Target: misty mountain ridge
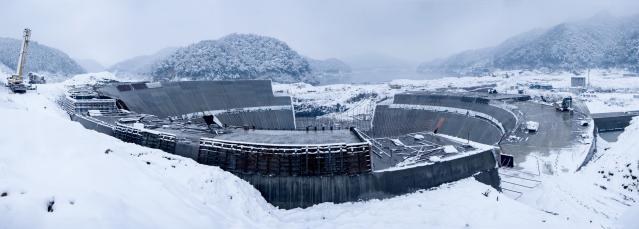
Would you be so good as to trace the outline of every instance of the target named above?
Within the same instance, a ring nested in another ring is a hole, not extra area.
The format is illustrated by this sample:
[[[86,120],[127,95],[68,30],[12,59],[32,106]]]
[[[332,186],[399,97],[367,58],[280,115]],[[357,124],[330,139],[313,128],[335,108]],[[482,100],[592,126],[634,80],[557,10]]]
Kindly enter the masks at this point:
[[[352,71],[351,67],[347,64],[341,60],[334,58],[330,58],[321,60],[305,57],[306,61],[307,61],[312,72],[316,73],[337,74],[344,73],[348,73]]]
[[[152,54],[148,55],[143,55],[134,57],[117,63],[106,69],[111,72],[118,73],[125,73],[143,75],[150,75],[153,70],[154,66],[157,62],[162,60],[166,58],[175,53],[178,49],[178,47],[168,47],[160,50]]]
[[[409,68],[414,69],[418,64],[418,63],[408,60],[403,59],[385,54],[376,52],[369,52],[350,56],[342,58],[346,64],[352,67],[353,70],[359,70],[382,69],[402,69]]]
[[[86,71],[65,53],[59,50],[37,43],[39,42],[31,41],[28,48],[26,61],[24,70],[25,74],[31,72],[47,73],[62,76],[66,76],[83,73]],[[10,38],[0,38],[0,63],[9,68],[14,73],[17,65],[19,55],[22,44],[22,40]]]
[[[590,68],[618,68],[639,71],[639,15],[618,18],[605,14],[600,14],[581,21],[560,24],[547,29],[537,29],[513,37],[494,47],[466,51],[446,58],[420,64],[417,72],[428,73],[442,73],[455,75],[474,74],[483,74],[497,70],[538,69],[549,71],[579,71]]]
[[[100,72],[105,70],[105,67],[94,59],[75,59],[76,63],[77,63],[84,69],[88,72]]]

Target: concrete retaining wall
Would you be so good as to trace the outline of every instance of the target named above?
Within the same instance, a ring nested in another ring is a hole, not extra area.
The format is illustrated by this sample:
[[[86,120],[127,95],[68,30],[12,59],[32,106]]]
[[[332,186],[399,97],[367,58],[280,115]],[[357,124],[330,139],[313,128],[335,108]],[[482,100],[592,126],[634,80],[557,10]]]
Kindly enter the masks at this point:
[[[482,98],[459,96],[438,95],[422,94],[397,94],[394,98],[394,104],[404,104],[425,105],[447,107],[458,108],[475,111],[489,115],[499,121],[507,132],[511,131],[516,127],[517,119],[512,113],[499,107],[495,106],[489,104],[490,100]]]
[[[370,156],[371,148],[370,143],[366,142],[343,144],[294,145],[282,145],[236,142],[207,138],[201,138],[199,152],[197,162],[204,164],[218,166],[224,170],[237,174],[257,174],[275,176],[325,176],[362,174],[371,172],[371,165]]]
[[[88,129],[94,130],[98,132],[113,136],[114,134],[114,130],[112,125],[106,123],[90,117],[79,115],[71,114],[71,119],[78,122],[83,126]]]
[[[119,126],[111,127],[103,125],[99,120],[82,116],[71,116],[87,128],[115,136],[121,140],[163,150],[167,152],[185,156],[206,164],[206,159],[210,155],[204,155],[220,149],[233,149],[238,154],[234,157],[226,152],[223,157],[226,162],[234,162],[232,167],[229,163],[217,165],[230,169],[240,169],[232,172],[253,185],[270,204],[287,209],[310,206],[324,202],[331,202],[338,203],[363,200],[387,198],[437,186],[446,183],[473,176],[479,181],[499,189],[500,180],[497,171],[496,149],[484,151],[476,154],[447,161],[443,161],[428,165],[380,172],[370,172],[370,160],[364,160],[363,165],[360,159],[370,159],[370,146],[365,143],[358,143],[350,147],[346,146],[334,151],[334,157],[327,157],[333,152],[329,146],[324,154],[316,152],[304,156],[312,155],[316,165],[309,167],[299,166],[293,176],[291,172],[293,167],[288,159],[288,173],[282,175],[282,171],[269,168],[282,168],[286,164],[281,158],[273,157],[277,150],[285,150],[278,147],[271,152],[263,152],[259,157],[266,158],[265,163],[254,163],[256,167],[267,172],[261,173],[256,170],[250,173],[244,173],[240,170],[246,168],[238,165],[237,155],[254,156],[249,149],[248,145],[237,145],[230,147],[219,146],[215,147],[202,147],[202,141],[198,145],[195,139],[185,139],[153,131],[143,131],[125,126]],[[356,166],[335,166],[335,168],[350,168],[339,172],[330,165],[345,164],[340,162],[340,157],[345,160],[349,158],[356,158],[358,163],[345,163]],[[306,173],[302,173],[304,168],[310,168]],[[310,173],[308,171],[319,171],[318,173]],[[356,153],[355,148],[360,148]]]
[[[255,110],[253,111],[244,111],[228,112],[217,114],[216,117],[224,124],[231,126],[242,126],[255,127],[260,129],[281,130],[295,130],[294,113],[292,110]]]
[[[422,131],[432,131],[436,128],[437,124],[440,119],[444,120],[442,125],[437,131],[441,133],[465,139],[469,138],[472,141],[491,145],[496,144],[501,139],[502,133],[499,128],[489,121],[484,119],[451,113],[423,110],[413,109],[391,108],[387,105],[378,105],[375,111],[375,117],[373,121],[373,127],[371,132],[374,137],[380,137],[395,136]]]
[[[626,127],[630,125],[630,121],[632,120],[633,116],[618,116],[614,117],[611,117],[593,118],[596,126],[601,132],[608,131],[622,130]]]
[[[281,208],[288,209],[300,207],[307,207],[324,202],[340,203],[354,201],[386,198],[409,193],[438,186],[442,184],[473,176],[478,180],[499,189],[500,180],[496,170],[497,165],[493,150],[488,150],[477,154],[448,161],[437,162],[435,164],[404,169],[348,176],[296,176],[280,177],[257,175],[238,175],[243,179],[252,184],[268,202]]]
[[[278,106],[289,106],[292,108],[287,110],[259,111],[260,115],[268,114],[274,117],[266,117],[261,119],[253,118],[252,112],[237,114],[236,119],[243,119],[239,123],[252,123],[259,128],[286,129],[294,129],[294,116],[291,103],[291,98],[287,96],[274,96],[273,94],[270,80],[238,80],[234,81],[195,81],[173,82],[162,82],[150,88],[143,83],[126,83],[105,86],[97,90],[104,96],[116,99],[126,106],[130,110],[139,113],[155,115],[160,118],[174,117],[198,112],[227,110],[243,108],[269,107]],[[271,120],[279,120],[274,122]]]

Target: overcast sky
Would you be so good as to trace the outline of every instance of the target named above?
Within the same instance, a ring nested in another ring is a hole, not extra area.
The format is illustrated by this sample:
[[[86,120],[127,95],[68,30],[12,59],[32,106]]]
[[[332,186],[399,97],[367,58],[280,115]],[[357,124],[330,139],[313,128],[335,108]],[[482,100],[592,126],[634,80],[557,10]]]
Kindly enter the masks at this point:
[[[168,46],[181,46],[207,39],[215,39],[230,33],[252,33],[274,37],[284,41],[301,54],[315,58],[346,57],[374,53],[383,54],[414,61],[423,61],[445,56],[467,49],[492,46],[515,34],[537,28],[551,26],[562,22],[583,19],[603,11],[616,15],[639,14],[639,1],[635,0],[462,0],[421,0],[368,1],[324,0],[309,1],[299,0],[276,1],[242,0],[217,1],[193,0],[168,1],[162,0],[41,0],[3,0],[1,4],[0,36],[19,38],[24,27],[32,28],[32,40],[60,49],[76,59],[91,58],[106,66],[137,55],[149,54]]]

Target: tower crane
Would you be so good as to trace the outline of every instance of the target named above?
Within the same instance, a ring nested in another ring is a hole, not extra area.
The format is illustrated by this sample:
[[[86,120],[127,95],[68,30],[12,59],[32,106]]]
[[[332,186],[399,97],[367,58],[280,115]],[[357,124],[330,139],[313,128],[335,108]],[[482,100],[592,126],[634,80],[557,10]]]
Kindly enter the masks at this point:
[[[7,78],[7,85],[13,93],[25,93],[28,87],[24,83],[23,72],[25,61],[26,63],[27,50],[31,33],[31,31],[29,28],[25,28],[23,32],[23,41],[16,69],[16,74],[11,76]]]

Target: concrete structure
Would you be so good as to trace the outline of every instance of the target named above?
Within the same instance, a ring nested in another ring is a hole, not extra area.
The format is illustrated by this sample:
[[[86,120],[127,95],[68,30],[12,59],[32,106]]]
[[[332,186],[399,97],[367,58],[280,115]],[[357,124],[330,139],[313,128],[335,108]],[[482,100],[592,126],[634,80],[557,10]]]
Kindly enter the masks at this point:
[[[503,132],[495,125],[488,120],[479,117],[467,115],[464,112],[460,113],[421,109],[420,107],[406,106],[400,106],[394,107],[390,105],[379,105],[376,109],[372,132],[372,137],[394,136],[407,134],[426,130],[431,132],[437,129],[437,133],[458,137],[486,144],[497,144],[502,137]]]
[[[639,111],[629,111],[627,112],[618,112],[598,113],[592,114],[595,124],[599,132],[622,130],[626,128],[625,127],[629,126],[631,121],[634,116],[639,116]]]
[[[427,92],[408,92],[395,95],[392,104],[380,104],[376,109],[372,132],[372,136],[386,136],[399,135],[424,130],[437,131],[441,133],[491,145],[497,144],[504,135],[514,130],[517,125],[517,117],[510,111],[493,104],[503,100],[525,101],[531,98],[526,95],[491,94],[483,93],[461,93]],[[404,121],[411,120],[411,122]]]
[[[386,138],[397,138],[418,131],[424,131],[441,133],[486,144],[499,146],[503,154],[513,155],[515,170],[517,165],[527,160],[529,155],[534,153],[549,154],[572,146],[576,143],[587,141],[592,144],[590,156],[596,149],[593,134],[593,124],[589,112],[583,103],[575,100],[573,106],[574,110],[570,112],[558,112],[550,105],[529,100],[530,96],[520,95],[478,93],[421,92],[409,92],[395,95],[394,100],[377,106],[371,135],[376,138],[391,136]],[[532,133],[527,130],[525,124],[528,120],[539,123],[538,130]],[[584,164],[588,161],[590,157],[583,158]],[[592,137],[583,140],[583,135]],[[583,126],[584,121],[592,125]]]
[[[201,138],[198,159],[199,163],[218,166],[224,170],[238,174],[254,174],[270,176],[322,176],[353,175],[371,172],[370,149],[370,143],[356,136],[356,132],[347,130],[339,131],[311,131],[307,132],[297,131],[276,131],[240,130],[241,133],[225,134],[215,138]],[[317,135],[330,135],[330,139],[324,139]],[[286,139],[298,139],[290,141]]]
[[[462,96],[437,97],[434,102],[428,99],[399,95],[396,99],[399,103],[378,106],[370,133],[353,128],[296,130],[290,97],[274,97],[269,85],[265,87],[265,81],[222,81],[217,82],[133,83],[121,83],[101,87],[95,91],[84,91],[66,96],[61,102],[72,118],[88,128],[134,143],[191,158],[203,164],[217,166],[246,180],[259,190],[268,202],[283,208],[307,207],[322,202],[343,202],[395,196],[473,176],[478,180],[500,189],[500,179],[497,173],[500,150],[495,146],[506,133],[515,128],[518,119],[490,101],[527,100],[525,95],[489,95],[487,100],[480,94],[474,97]],[[234,123],[224,127],[208,126],[200,116],[214,114],[224,124]],[[439,128],[439,134],[431,133],[433,125],[437,127],[440,117],[447,119]],[[424,125],[401,125],[414,120],[420,120]],[[246,93],[237,93],[253,87],[257,90]],[[104,104],[86,102],[104,100]],[[97,109],[108,103],[109,109]]]
[[[572,77],[571,78],[571,87],[578,87],[585,88],[587,83],[586,82],[586,78],[582,76],[574,76]]]
[[[236,81],[191,81],[152,83],[126,83],[110,84],[102,87],[97,90],[101,96],[116,99],[120,108],[144,114],[152,114],[160,118],[186,119],[210,114],[217,115],[223,123],[234,126],[249,126],[264,129],[295,129],[294,115],[290,96],[274,96],[273,94],[270,80],[238,80]]]
[[[428,164],[397,169],[393,169],[351,176],[301,176],[269,177],[261,175],[238,175],[261,191],[265,199],[275,205],[287,209],[298,207],[305,207],[324,202],[342,203],[357,200],[363,200],[387,198],[437,186],[449,182],[473,176],[477,180],[499,189],[500,180],[496,167],[494,150],[483,150],[464,157]],[[271,190],[266,192],[261,190]]]
[[[577,101],[572,112],[558,112],[551,106],[529,100],[530,96],[505,94],[430,92],[409,92],[395,95],[394,99],[377,105],[373,118],[370,131],[354,128],[312,128],[296,130],[290,98],[286,97],[287,103],[282,103],[262,81],[232,81],[197,83],[190,82],[168,83],[121,83],[92,90],[71,91],[69,95],[60,101],[73,119],[86,127],[126,141],[154,148],[193,159],[203,164],[216,166],[233,173],[251,183],[270,203],[283,208],[305,207],[324,202],[343,202],[395,196],[473,176],[478,180],[499,189],[503,188],[497,171],[502,151],[508,154],[515,168],[532,153],[549,153],[558,151],[583,140],[581,135],[593,133],[592,125],[584,127],[581,123],[590,118],[588,110]],[[223,90],[220,85],[230,88],[258,87],[248,98],[244,93],[212,91]],[[208,126],[200,116],[214,114],[226,127]],[[538,131],[531,133],[525,130],[525,123],[529,121],[540,123]],[[593,155],[596,148],[593,141],[588,155],[583,164]],[[201,105],[188,104],[188,98]],[[217,98],[226,101],[208,101]]]
[[[86,114],[89,110],[102,112],[107,113],[117,112],[118,110],[115,99],[104,98],[100,98],[97,94],[93,93],[79,92],[71,92],[67,99],[61,100],[62,106],[65,110],[72,111],[75,113]]]

